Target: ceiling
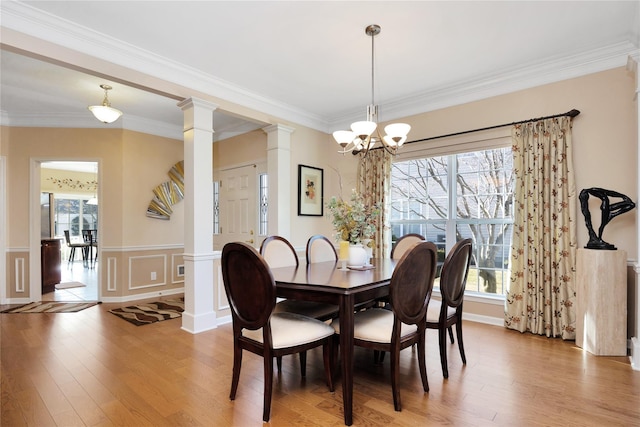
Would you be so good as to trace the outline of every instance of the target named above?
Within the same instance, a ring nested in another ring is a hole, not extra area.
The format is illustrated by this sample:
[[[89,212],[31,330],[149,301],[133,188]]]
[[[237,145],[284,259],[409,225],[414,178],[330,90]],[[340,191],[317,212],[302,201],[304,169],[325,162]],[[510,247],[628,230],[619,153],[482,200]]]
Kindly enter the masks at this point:
[[[375,39],[375,101],[380,107],[380,121],[389,120],[624,65],[631,54],[638,60],[640,1],[531,2],[339,1],[117,1],[2,1],[0,5],[2,34],[0,123],[15,126],[58,126],[103,127],[85,107],[101,103],[103,95],[99,85],[106,82],[115,88],[108,94],[112,105],[125,113],[113,126],[182,138],[182,112],[176,105],[182,98],[176,94],[153,91],[153,79],[180,85],[274,117],[330,133],[364,117],[371,98],[371,40],[363,31],[368,24],[379,24],[383,30]],[[142,88],[110,75],[107,69],[92,69],[51,61],[47,52],[27,56],[22,45],[26,36],[149,75],[149,87]],[[269,124],[262,120],[221,109],[213,114],[217,140]]]

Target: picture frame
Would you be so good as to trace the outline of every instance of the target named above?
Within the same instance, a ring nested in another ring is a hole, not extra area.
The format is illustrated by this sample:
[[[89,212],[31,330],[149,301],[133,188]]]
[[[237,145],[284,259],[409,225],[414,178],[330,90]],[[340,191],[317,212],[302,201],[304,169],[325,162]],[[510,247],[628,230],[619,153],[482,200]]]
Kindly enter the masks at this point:
[[[298,166],[298,216],[323,216],[324,199],[323,194],[324,187],[323,176],[323,169],[300,164]]]

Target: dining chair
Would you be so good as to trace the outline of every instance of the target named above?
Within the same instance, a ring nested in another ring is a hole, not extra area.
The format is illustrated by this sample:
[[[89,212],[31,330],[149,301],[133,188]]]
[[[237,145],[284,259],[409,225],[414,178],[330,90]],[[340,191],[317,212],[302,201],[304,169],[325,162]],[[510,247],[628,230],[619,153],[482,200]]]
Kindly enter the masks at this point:
[[[421,242],[407,251],[396,265],[391,278],[389,289],[391,310],[380,308],[371,308],[354,314],[354,345],[379,351],[390,353],[391,379],[394,407],[396,411],[401,411],[401,405],[399,385],[399,362],[401,350],[416,344],[418,349],[418,363],[424,391],[429,392],[426,368],[425,351],[426,312],[430,300],[435,276],[437,247],[431,242]],[[332,325],[339,335],[339,322],[333,320]]]
[[[85,249],[88,247],[87,243],[82,242],[74,243],[71,242],[70,234],[70,230],[64,230],[66,244],[70,249],[70,255],[68,261],[70,264],[75,258],[75,252],[77,248],[80,248],[83,258],[83,262],[87,261],[86,260],[86,256]]]
[[[225,245],[222,252],[221,265],[225,291],[231,308],[233,335],[233,352],[234,356],[230,399],[235,400],[240,374],[243,350],[249,351],[264,358],[264,386],[263,421],[269,422],[273,384],[273,358],[303,352],[322,345],[324,366],[327,384],[330,391],[334,390],[332,373],[333,359],[333,342],[334,328],[318,320],[292,313],[273,313],[276,302],[276,285],[268,265],[264,259],[253,247],[241,242],[233,242]],[[305,366],[301,364],[301,376],[305,376]]]
[[[306,246],[306,256],[307,264],[318,262],[331,261],[338,261],[338,254],[332,242],[324,235],[312,235],[309,239]]]
[[[405,252],[410,248],[416,243],[426,240],[422,235],[415,233],[409,233],[398,238],[395,244],[392,248],[391,253],[391,258],[397,260],[401,259]]]
[[[464,349],[462,331],[462,315],[464,294],[472,253],[472,239],[465,239],[457,242],[447,256],[443,264],[440,277],[440,289],[442,300],[434,300],[430,303],[427,313],[427,329],[438,329],[441,365],[444,378],[448,378],[446,335],[447,329],[452,345],[454,340],[452,327],[456,324],[456,333],[458,341],[458,345],[463,364],[467,364]]]
[[[289,241],[283,237],[275,235],[266,237],[260,247],[260,253],[264,258],[269,266],[273,268],[292,266],[299,267],[299,262],[297,253]],[[276,304],[275,312],[290,312],[304,315],[324,321],[332,319],[337,316],[339,309],[336,305],[306,301],[289,299],[285,299]]]
[[[89,262],[93,265],[97,261],[98,257],[97,238],[97,229],[83,229],[82,232],[83,240],[87,245],[84,250],[87,254],[87,258]],[[92,254],[95,247],[95,256]]]

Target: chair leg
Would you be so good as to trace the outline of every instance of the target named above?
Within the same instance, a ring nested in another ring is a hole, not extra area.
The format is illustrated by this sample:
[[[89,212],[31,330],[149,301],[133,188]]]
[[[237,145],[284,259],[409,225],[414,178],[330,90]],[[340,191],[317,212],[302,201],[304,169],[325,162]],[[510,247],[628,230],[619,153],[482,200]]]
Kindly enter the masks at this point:
[[[428,393],[429,389],[428,380],[426,368],[426,352],[425,345],[426,347],[425,338],[424,332],[421,337],[420,336],[417,344],[418,348],[418,358],[419,368],[420,372],[424,391]]]
[[[277,368],[278,372],[281,372],[282,370],[282,356],[277,356],[276,359]]]
[[[75,247],[71,247],[70,255],[69,258],[68,262],[70,263],[74,261],[75,253]]]
[[[272,396],[273,374],[273,357],[265,355],[264,360],[264,386],[263,421],[268,422],[270,418],[271,400]]]
[[[464,349],[462,334],[462,324],[460,320],[456,323],[456,331],[458,343],[460,354],[463,362],[466,366],[466,358],[465,354]]]
[[[399,385],[399,348],[392,348],[390,351],[391,378],[393,399],[394,403],[394,407],[395,411],[401,411],[401,405]]]
[[[452,345],[454,342],[454,340],[453,329],[451,325],[448,329],[448,331],[451,343]]]
[[[323,347],[323,358],[325,371],[326,381],[330,392],[334,392],[333,375],[333,370],[334,362],[333,358],[334,356],[334,352],[333,348],[334,342],[333,338],[329,338],[327,342]]]
[[[304,378],[306,377],[306,355],[307,355],[306,351],[303,351],[299,353],[300,363],[301,377]]]
[[[234,400],[236,395],[241,367],[242,359],[242,349],[234,345],[234,357],[232,378],[232,382],[230,394],[230,400]]]
[[[448,378],[447,356],[446,353],[446,328],[442,327],[438,329],[439,333],[439,339],[440,355],[443,374],[443,378]]]

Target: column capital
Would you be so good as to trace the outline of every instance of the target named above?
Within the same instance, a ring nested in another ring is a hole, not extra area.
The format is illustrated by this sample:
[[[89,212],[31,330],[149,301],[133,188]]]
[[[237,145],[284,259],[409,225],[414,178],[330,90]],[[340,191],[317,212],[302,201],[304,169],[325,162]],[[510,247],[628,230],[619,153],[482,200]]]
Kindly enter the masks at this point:
[[[265,132],[265,133],[270,134],[274,132],[285,132],[290,134],[294,132],[295,128],[291,127],[281,124],[275,124],[273,125],[267,126],[261,129]]]
[[[208,101],[199,98],[191,97],[185,99],[176,105],[183,110],[183,111],[192,108],[198,107],[206,109],[212,111],[216,110],[219,106],[218,105]]]

